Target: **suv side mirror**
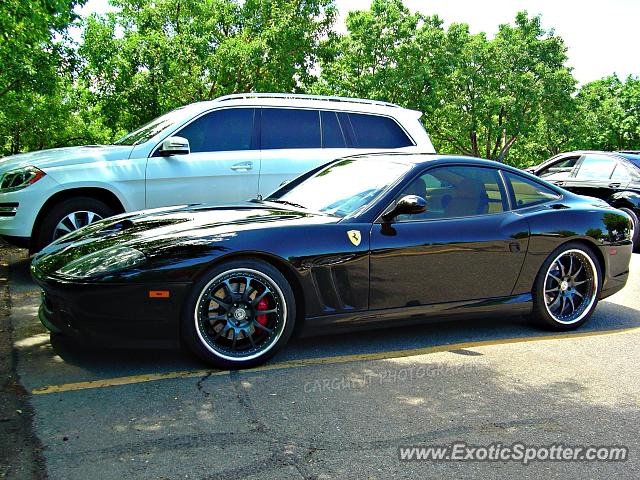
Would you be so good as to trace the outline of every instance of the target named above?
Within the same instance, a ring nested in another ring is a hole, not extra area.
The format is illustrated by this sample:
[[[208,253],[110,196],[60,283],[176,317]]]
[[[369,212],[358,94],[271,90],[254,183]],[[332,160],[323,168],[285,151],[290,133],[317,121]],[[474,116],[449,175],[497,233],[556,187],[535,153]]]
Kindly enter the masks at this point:
[[[382,219],[387,222],[392,220],[399,215],[406,215],[424,213],[427,209],[427,202],[423,197],[415,195],[406,195],[397,202],[394,208],[384,215],[383,215]]]
[[[185,154],[190,154],[190,148],[189,141],[185,138],[177,136],[173,136],[169,137],[163,141],[159,152],[161,156],[165,156]]]

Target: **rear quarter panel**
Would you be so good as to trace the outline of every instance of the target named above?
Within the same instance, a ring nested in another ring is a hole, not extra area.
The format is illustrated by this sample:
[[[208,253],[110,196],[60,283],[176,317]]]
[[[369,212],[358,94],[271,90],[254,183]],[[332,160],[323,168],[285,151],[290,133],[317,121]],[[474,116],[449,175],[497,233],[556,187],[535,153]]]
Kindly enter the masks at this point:
[[[544,261],[556,248],[570,241],[578,241],[592,247],[603,268],[603,291],[622,278],[628,275],[632,246],[629,237],[629,217],[618,210],[580,203],[564,202],[570,208],[556,209],[545,206],[522,210],[529,223],[531,235],[527,254],[520,277],[514,290],[514,295],[530,292],[536,277]]]

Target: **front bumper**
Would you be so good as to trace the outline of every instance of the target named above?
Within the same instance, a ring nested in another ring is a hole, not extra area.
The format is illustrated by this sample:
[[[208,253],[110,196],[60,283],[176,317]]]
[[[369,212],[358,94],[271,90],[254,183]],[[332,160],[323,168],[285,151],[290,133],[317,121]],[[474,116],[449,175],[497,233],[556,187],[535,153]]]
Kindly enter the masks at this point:
[[[42,289],[42,300],[39,312],[39,319],[47,329],[53,333],[62,333],[88,343],[112,347],[173,346],[179,344],[179,324],[182,307],[191,285],[186,283],[126,284],[72,283],[34,275],[34,279]],[[169,291],[169,298],[151,298],[149,292],[155,290]]]
[[[25,239],[31,237],[36,219],[40,210],[48,199],[60,190],[60,185],[56,182],[48,175],[47,175],[34,184],[23,189],[11,192],[6,192],[0,193],[0,236],[14,238]]]

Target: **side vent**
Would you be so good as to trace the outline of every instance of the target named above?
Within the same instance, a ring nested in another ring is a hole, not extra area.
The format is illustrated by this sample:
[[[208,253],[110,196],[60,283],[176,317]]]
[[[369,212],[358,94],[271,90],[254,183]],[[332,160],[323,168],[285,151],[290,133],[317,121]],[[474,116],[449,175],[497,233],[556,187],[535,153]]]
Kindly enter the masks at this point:
[[[323,309],[327,312],[339,312],[347,310],[351,310],[354,308],[351,304],[351,290],[349,286],[349,281],[346,269],[339,267],[332,267],[317,267],[313,269],[312,274],[313,283],[318,297],[322,304]]]

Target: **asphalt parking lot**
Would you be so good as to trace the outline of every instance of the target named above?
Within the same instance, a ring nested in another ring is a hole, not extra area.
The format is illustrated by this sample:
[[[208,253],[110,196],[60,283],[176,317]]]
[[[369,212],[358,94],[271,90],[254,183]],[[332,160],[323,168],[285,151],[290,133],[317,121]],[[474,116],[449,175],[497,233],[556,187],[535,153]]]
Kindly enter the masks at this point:
[[[25,251],[5,249],[8,291],[16,370],[33,414],[33,438],[42,463],[39,469],[51,479],[124,478],[164,479],[301,478],[473,478],[637,478],[640,416],[640,274],[640,255],[633,255],[630,284],[621,292],[601,303],[589,323],[574,333],[558,334],[537,330],[521,318],[496,318],[295,340],[264,367],[242,372],[211,371],[179,350],[105,351],[90,349],[58,339],[51,339],[36,318],[40,294],[30,281]],[[629,447],[629,459],[624,462],[534,462],[428,461],[400,462],[398,447],[444,445],[458,441],[479,445],[523,443],[529,445],[604,446],[613,445]],[[7,468],[1,473],[10,478],[31,478],[26,471]]]

